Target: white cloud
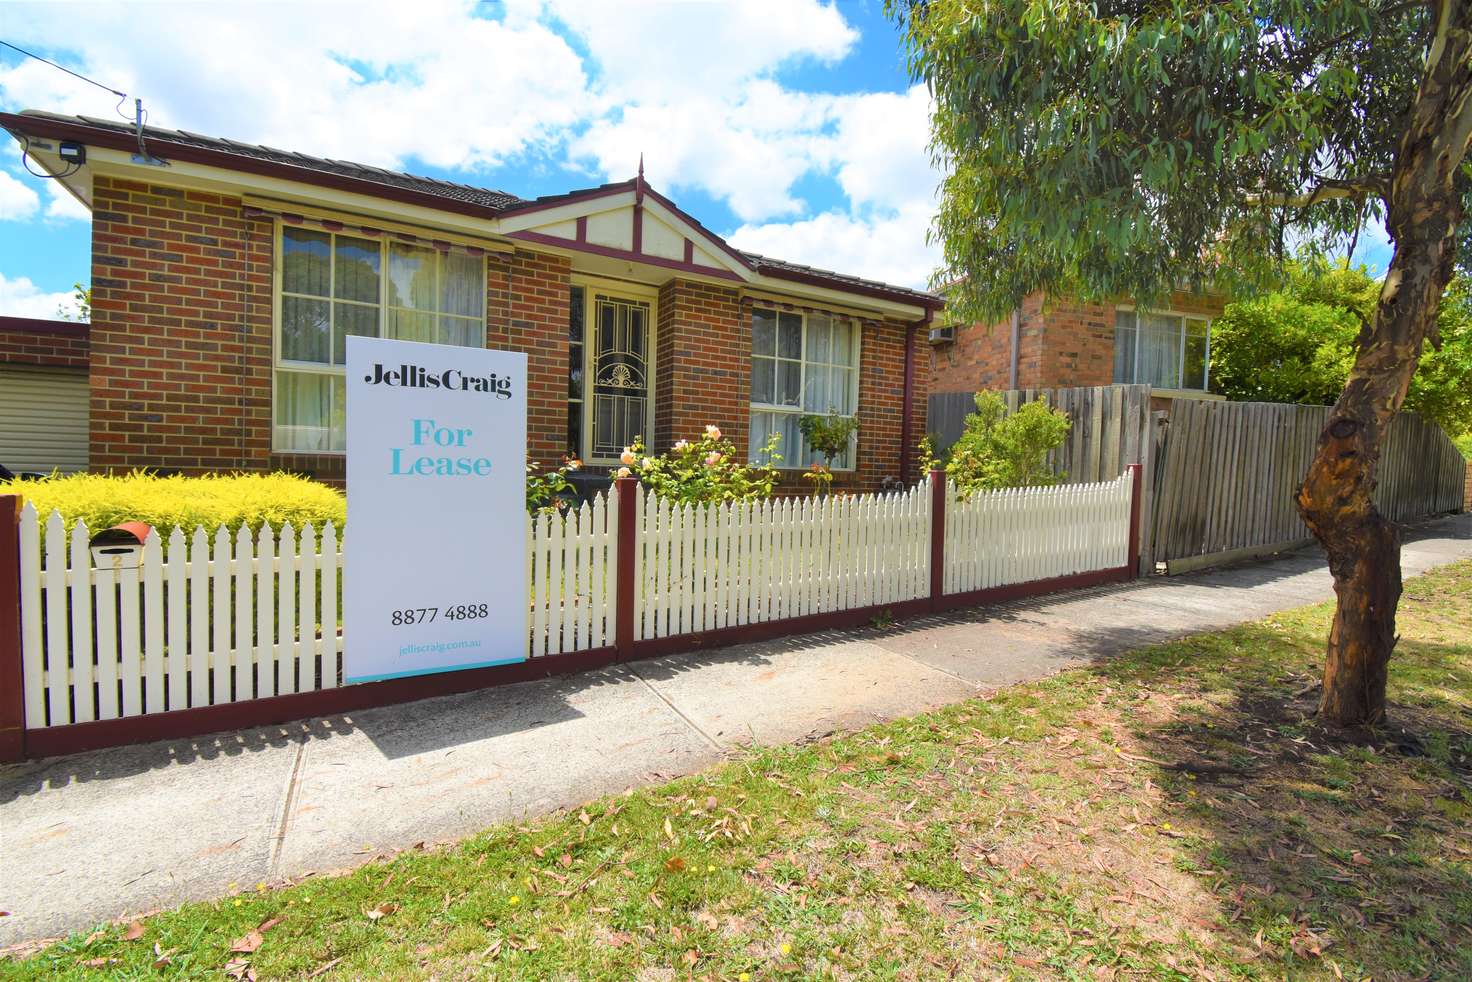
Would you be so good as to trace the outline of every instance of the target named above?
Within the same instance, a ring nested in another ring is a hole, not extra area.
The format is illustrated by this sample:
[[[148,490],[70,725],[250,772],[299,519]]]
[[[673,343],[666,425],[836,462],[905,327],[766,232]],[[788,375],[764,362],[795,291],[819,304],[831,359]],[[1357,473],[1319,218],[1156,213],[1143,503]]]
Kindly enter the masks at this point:
[[[34,217],[40,207],[40,199],[36,192],[22,181],[4,170],[0,170],[0,220],[9,221],[27,221]]]
[[[42,290],[32,280],[24,276],[9,278],[0,272],[0,315],[46,319],[57,319],[59,308],[68,311],[74,318],[78,312],[72,291],[51,293]]]
[[[905,286],[925,288],[940,259],[939,247],[926,244],[926,234],[933,207],[926,203],[913,203],[888,214],[860,216],[832,211],[794,222],[744,225],[729,237],[732,244],[744,250]]]
[[[46,183],[49,198],[45,210],[46,219],[59,221],[74,220],[90,221],[91,213],[89,209],[63,186],[60,181],[52,180]]]
[[[838,97],[830,108],[832,135],[816,143],[814,161],[832,169],[850,207],[790,222],[747,223],[730,235],[732,243],[743,249],[922,289],[941,260],[940,246],[926,243],[926,234],[936,207],[940,176],[931,164],[928,152],[930,99],[922,85],[903,93],[876,93]]]
[[[859,37],[835,3],[812,0],[745,0],[726,4],[651,0],[503,0],[497,21],[477,17],[474,0],[424,0],[411,4],[284,4],[261,7],[182,3],[143,6],[8,4],[7,30],[19,44],[38,47],[111,87],[144,96],[151,123],[399,169],[421,164],[463,172],[463,179],[530,154],[593,172],[596,180],[631,177],[642,151],[652,184],[676,195],[692,187],[726,203],[743,224],[740,235],[766,237],[777,255],[841,268],[855,230],[922,242],[936,180],[926,156],[926,92],[832,94],[793,91],[779,82],[779,71],[795,64],[832,64],[852,53]],[[110,117],[117,98],[35,61],[22,60],[0,68],[0,105]],[[0,176],[0,203],[8,191],[33,219],[83,218],[80,206],[49,188],[50,198],[9,187]],[[831,177],[849,200],[817,216],[795,188],[813,174]],[[892,265],[859,271],[886,279],[920,282]],[[847,238],[824,247],[813,238],[824,230]],[[792,245],[813,251],[797,256],[780,239],[784,228]]]
[[[307,3],[254,8],[192,4],[139,8],[120,4],[10,7],[8,21],[22,42],[76,54],[73,66],[111,86],[144,96],[151,123],[384,166],[402,166],[411,156],[435,166],[472,169],[496,163],[561,136],[584,112],[585,79],[579,55],[548,26],[527,13],[538,8],[515,2],[502,22],[473,17],[476,5],[468,0],[373,6]],[[0,71],[0,96],[7,104],[102,116],[111,116],[116,98],[32,60]]]
[[[678,0],[549,0],[551,12],[583,40],[600,71],[597,88],[614,101],[653,104],[679,101],[690,93],[722,94],[737,88],[750,79],[766,76],[781,65],[807,58],[829,64],[846,56],[860,37],[835,6],[810,0],[745,0],[728,4],[682,2]]]

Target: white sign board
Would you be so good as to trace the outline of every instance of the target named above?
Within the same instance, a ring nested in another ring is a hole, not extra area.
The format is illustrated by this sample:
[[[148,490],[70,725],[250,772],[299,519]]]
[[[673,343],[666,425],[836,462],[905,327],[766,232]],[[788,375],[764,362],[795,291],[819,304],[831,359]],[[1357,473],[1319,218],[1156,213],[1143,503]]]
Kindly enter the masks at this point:
[[[362,682],[523,661],[528,649],[528,601],[525,493],[527,358],[521,353],[354,336],[347,337],[346,394],[348,532],[344,576],[344,675],[347,682]]]

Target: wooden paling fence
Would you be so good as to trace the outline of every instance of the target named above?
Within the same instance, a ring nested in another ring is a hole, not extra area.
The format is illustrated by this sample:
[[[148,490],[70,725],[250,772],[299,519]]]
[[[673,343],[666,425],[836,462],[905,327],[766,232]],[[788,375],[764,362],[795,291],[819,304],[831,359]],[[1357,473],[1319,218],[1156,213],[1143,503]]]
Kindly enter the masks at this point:
[[[1176,401],[1157,459],[1156,486],[1160,489],[1152,512],[1153,560],[1177,572],[1232,558],[1308,543],[1311,535],[1298,516],[1294,495],[1310,463],[1331,408],[1264,403]],[[1454,444],[1438,426],[1409,412],[1393,418],[1378,469],[1374,501],[1383,515],[1398,523],[1462,508],[1465,465]]]
[[[42,517],[13,497],[0,497],[0,760],[273,723],[559,673],[669,652],[940,610],[1134,576],[1138,547],[1140,470],[1136,467],[1111,482],[989,493],[958,501],[939,472],[907,492],[695,506],[665,501],[629,480],[566,515],[541,513],[527,522],[530,582],[525,663],[344,685],[342,659],[352,642],[337,623],[347,547],[330,527],[150,534],[135,565],[117,558],[95,566],[85,522],[68,530],[59,514]]]
[[[1120,464],[1141,464],[1146,512],[1141,534],[1141,572],[1151,572],[1161,565],[1173,573],[1311,542],[1293,503],[1293,493],[1303,477],[1330,410],[1326,407],[1172,398],[1168,411],[1151,411],[1148,386],[1101,386],[1077,388],[1012,390],[1000,393],[1010,410],[1039,398],[1070,415],[1070,437],[1048,460],[1072,484],[1108,479]],[[1465,462],[1441,428],[1408,412],[1394,418],[1379,467],[1375,501],[1385,516],[1401,522],[1464,508]],[[930,427],[943,448],[961,434],[965,414],[975,410],[971,393],[947,393],[930,396]]]

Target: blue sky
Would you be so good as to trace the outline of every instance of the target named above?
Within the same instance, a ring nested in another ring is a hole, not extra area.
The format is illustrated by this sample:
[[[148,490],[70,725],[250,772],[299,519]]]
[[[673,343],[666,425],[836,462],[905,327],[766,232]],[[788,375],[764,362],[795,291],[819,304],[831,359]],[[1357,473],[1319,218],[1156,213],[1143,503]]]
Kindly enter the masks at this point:
[[[883,16],[881,0],[709,0],[415,0],[411,3],[118,4],[5,4],[0,36],[145,101],[152,124],[492,186],[528,197],[632,177],[642,152],[650,183],[741,248],[906,285],[924,286],[940,255],[926,240],[938,179],[927,154],[929,97],[907,79],[896,32]],[[0,313],[51,316],[90,271],[87,212],[54,184],[25,174],[15,142],[0,143]],[[111,117],[118,99],[52,68],[0,48],[0,105]],[[1363,241],[1357,257],[1383,267],[1389,251],[1379,230]]]
[[[701,221],[745,248],[906,284],[923,285],[938,255],[924,240],[937,181],[926,151],[928,98],[906,76],[897,37],[878,0],[751,0],[738,4],[667,2],[600,3],[589,0],[505,0],[495,3],[176,5],[6,4],[0,36],[145,101],[151,123],[496,187],[529,197],[633,176],[642,151],[648,179]],[[88,278],[89,230],[85,211],[50,182],[27,176],[12,140],[0,155],[0,312],[49,315],[74,283]],[[0,48],[0,107],[33,108],[109,117],[118,99],[55,70]]]

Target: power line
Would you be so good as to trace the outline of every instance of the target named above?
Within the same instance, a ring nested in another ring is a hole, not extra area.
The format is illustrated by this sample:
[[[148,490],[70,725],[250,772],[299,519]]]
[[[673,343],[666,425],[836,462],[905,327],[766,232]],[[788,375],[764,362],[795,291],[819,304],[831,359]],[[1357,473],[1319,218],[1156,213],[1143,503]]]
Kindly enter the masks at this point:
[[[126,93],[112,88],[56,63],[7,41],[0,39],[0,45],[13,49],[21,54],[39,61],[66,73],[76,78],[109,92],[122,98],[126,98]]]

